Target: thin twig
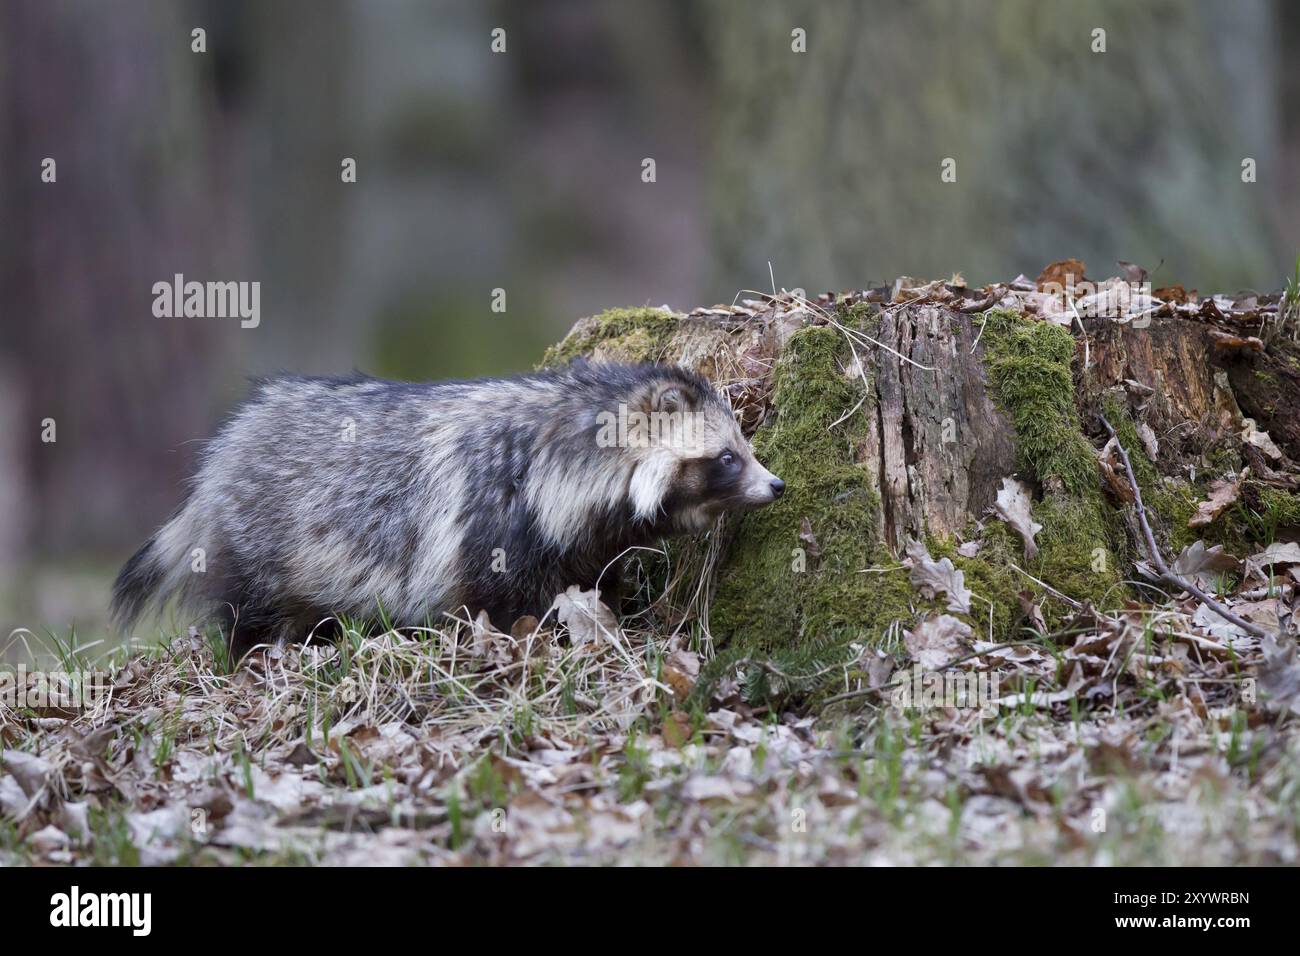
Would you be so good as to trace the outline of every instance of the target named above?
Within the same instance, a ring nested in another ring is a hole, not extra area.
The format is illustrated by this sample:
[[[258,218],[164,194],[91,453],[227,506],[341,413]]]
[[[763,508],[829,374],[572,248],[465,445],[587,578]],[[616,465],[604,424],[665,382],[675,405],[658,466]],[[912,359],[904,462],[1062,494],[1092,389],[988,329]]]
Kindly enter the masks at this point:
[[[1277,635],[1239,616],[1195,585],[1174,574],[1165,562],[1156,544],[1153,532],[1147,518],[1141,492],[1128,454],[1111,423],[1102,415],[1101,420],[1116,445],[1122,459],[1130,485],[1135,497],[1135,505],[1138,521],[1144,536],[1149,556],[1164,582],[1178,587],[1194,596],[1222,618],[1232,623],[1261,640],[1276,639]]]
[[[1034,641],[1015,641],[998,644],[971,652],[928,672],[928,674],[937,674],[951,669],[963,663],[1004,649],[1021,646],[1029,646],[1044,649],[1042,640]],[[912,680],[910,676],[903,680],[897,680],[875,687],[860,688],[828,697],[822,702],[825,706],[842,701],[875,694],[883,694],[900,687],[906,686]]]
[[[1058,590],[1045,582],[1024,570],[1014,563],[1009,563],[1010,567],[1025,576],[1062,602],[1067,604],[1077,611],[1082,610],[1084,606],[1082,603]]]

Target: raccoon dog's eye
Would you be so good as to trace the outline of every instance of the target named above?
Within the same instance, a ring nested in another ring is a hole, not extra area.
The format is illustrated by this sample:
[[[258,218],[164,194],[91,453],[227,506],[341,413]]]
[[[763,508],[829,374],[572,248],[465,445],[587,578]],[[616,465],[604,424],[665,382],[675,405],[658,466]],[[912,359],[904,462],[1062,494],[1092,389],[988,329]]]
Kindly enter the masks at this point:
[[[735,457],[733,453],[729,451],[722,453],[719,459],[720,462],[723,466],[728,467],[734,463]]]

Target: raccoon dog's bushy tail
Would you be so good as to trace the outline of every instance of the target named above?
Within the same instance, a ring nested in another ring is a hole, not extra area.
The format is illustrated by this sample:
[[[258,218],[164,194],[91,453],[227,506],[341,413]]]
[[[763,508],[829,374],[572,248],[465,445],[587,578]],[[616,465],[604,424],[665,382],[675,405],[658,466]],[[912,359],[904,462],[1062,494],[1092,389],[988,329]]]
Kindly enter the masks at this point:
[[[115,580],[112,591],[111,612],[114,623],[123,630],[132,626],[151,604],[159,608],[172,596],[181,590],[188,577],[186,559],[194,536],[190,533],[192,506],[188,503],[140,547],[125,564]]]

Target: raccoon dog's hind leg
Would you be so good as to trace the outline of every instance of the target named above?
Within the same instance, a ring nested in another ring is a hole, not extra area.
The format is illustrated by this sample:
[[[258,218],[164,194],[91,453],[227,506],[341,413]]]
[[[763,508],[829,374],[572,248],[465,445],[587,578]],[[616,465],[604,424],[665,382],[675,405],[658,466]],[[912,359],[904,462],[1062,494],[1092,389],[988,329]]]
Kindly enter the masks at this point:
[[[223,601],[216,614],[216,622],[227,644],[233,663],[237,663],[256,647],[288,643],[326,641],[334,640],[339,634],[338,622],[324,614],[304,608],[295,608],[244,598],[237,601]]]
[[[237,662],[256,646],[332,640],[338,636],[337,623],[328,612],[266,591],[254,581],[241,576],[221,580],[218,599],[215,603],[216,620],[227,643],[232,659]]]

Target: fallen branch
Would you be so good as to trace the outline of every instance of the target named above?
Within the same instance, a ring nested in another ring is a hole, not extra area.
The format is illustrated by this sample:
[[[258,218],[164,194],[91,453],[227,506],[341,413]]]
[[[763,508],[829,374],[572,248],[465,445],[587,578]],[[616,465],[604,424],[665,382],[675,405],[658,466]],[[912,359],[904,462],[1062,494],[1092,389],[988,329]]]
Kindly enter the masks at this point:
[[[1144,537],[1149,556],[1160,576],[1160,580],[1190,593],[1221,617],[1261,640],[1276,639],[1278,635],[1239,616],[1195,585],[1174,574],[1164,560],[1157,546],[1154,535],[1146,515],[1141,493],[1129,455],[1111,423],[1103,415],[1100,419],[1115,442],[1124,465],[1128,480],[1134,495],[1137,518]]]

